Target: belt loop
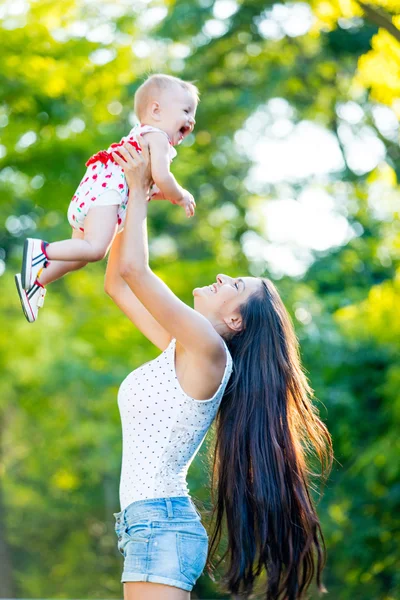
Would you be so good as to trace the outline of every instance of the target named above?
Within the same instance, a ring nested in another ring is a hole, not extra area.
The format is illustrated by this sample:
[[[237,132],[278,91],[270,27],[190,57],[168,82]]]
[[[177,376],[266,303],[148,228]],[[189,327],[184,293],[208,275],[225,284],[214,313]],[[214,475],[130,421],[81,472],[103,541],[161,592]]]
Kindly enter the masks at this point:
[[[173,513],[172,503],[170,499],[171,498],[165,498],[167,508],[168,518],[173,518],[174,514]]]

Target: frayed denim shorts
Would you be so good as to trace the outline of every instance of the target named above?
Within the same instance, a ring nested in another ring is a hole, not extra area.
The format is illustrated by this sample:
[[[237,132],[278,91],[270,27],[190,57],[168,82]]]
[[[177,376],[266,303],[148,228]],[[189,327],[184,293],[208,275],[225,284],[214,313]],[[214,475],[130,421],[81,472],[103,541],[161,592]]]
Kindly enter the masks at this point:
[[[190,497],[176,497],[141,500],[133,502],[122,511],[114,514],[116,521],[115,528],[118,539],[118,548],[124,557],[124,564],[121,582],[146,581],[170,585],[191,591],[204,569],[208,551],[208,536],[205,528],[201,523],[200,515]]]

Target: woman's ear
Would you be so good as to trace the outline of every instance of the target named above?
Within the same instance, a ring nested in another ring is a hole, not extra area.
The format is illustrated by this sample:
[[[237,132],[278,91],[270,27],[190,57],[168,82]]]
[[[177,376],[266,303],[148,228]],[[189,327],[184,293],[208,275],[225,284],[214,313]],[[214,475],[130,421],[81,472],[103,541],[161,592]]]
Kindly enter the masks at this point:
[[[241,315],[239,313],[235,313],[225,318],[224,321],[228,328],[234,332],[237,333],[241,331],[243,326],[243,323]]]
[[[158,120],[162,119],[161,118],[161,109],[160,105],[157,101],[153,101],[150,107],[150,113],[153,119]]]

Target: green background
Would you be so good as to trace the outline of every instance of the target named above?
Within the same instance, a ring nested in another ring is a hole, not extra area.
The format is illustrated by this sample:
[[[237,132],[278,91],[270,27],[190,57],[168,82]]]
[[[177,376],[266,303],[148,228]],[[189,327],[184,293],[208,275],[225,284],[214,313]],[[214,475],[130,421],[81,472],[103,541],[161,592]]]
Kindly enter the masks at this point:
[[[186,221],[182,209],[160,202],[150,205],[149,227],[152,266],[178,296],[191,304],[193,287],[213,282],[217,273],[265,275],[274,279],[293,319],[300,342],[303,361],[320,406],[321,415],[332,433],[336,460],[318,509],[329,550],[325,579],[330,599],[393,600],[400,597],[398,553],[399,539],[400,298],[399,153],[398,127],[386,132],[377,126],[373,111],[378,104],[399,117],[400,54],[395,1],[371,2],[367,19],[357,3],[310,2],[316,21],[303,35],[278,35],[273,39],[261,35],[258,23],[277,7],[305,4],[275,5],[257,0],[242,2],[107,2],[45,0],[5,2],[0,8],[0,264],[1,268],[0,407],[0,597],[41,598],[120,598],[121,558],[117,552],[112,513],[119,510],[118,490],[121,449],[121,433],[116,397],[120,381],[134,368],[157,355],[157,350],[140,335],[103,292],[105,260],[51,285],[37,323],[30,325],[23,318],[13,280],[21,262],[23,239],[28,236],[54,241],[71,235],[65,212],[90,155],[124,136],[132,125],[133,93],[149,72],[163,71],[197,82],[201,92],[195,132],[180,149],[172,168],[178,180],[194,194],[198,205],[195,219]],[[280,96],[290,104],[293,124],[308,120],[330,132],[339,143],[344,167],[322,176],[313,175],[282,183],[258,185],[257,194],[246,181],[252,161],[234,144],[234,135],[257,108]],[[288,194],[295,200],[311,181],[335,198],[335,208],[357,232],[347,244],[313,252],[310,266],[300,277],[276,276],[264,255],[244,253],[246,238],[268,243],[263,206]],[[362,108],[362,120],[350,126],[355,134],[364,127],[384,145],[384,156],[372,170],[357,173],[348,161],[339,106],[350,101]],[[188,482],[192,496],[209,508],[208,466],[213,434],[212,430],[190,469]],[[228,598],[207,576],[200,577],[192,598]],[[209,21],[218,20],[219,33],[211,37]]]

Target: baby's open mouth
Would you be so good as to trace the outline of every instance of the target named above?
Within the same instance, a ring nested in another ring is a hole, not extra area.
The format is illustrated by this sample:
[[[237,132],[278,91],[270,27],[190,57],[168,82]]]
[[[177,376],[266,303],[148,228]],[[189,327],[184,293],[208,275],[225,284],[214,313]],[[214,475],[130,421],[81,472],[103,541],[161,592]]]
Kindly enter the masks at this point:
[[[190,133],[190,127],[182,126],[179,131],[183,135],[181,136],[185,136],[189,131]]]

